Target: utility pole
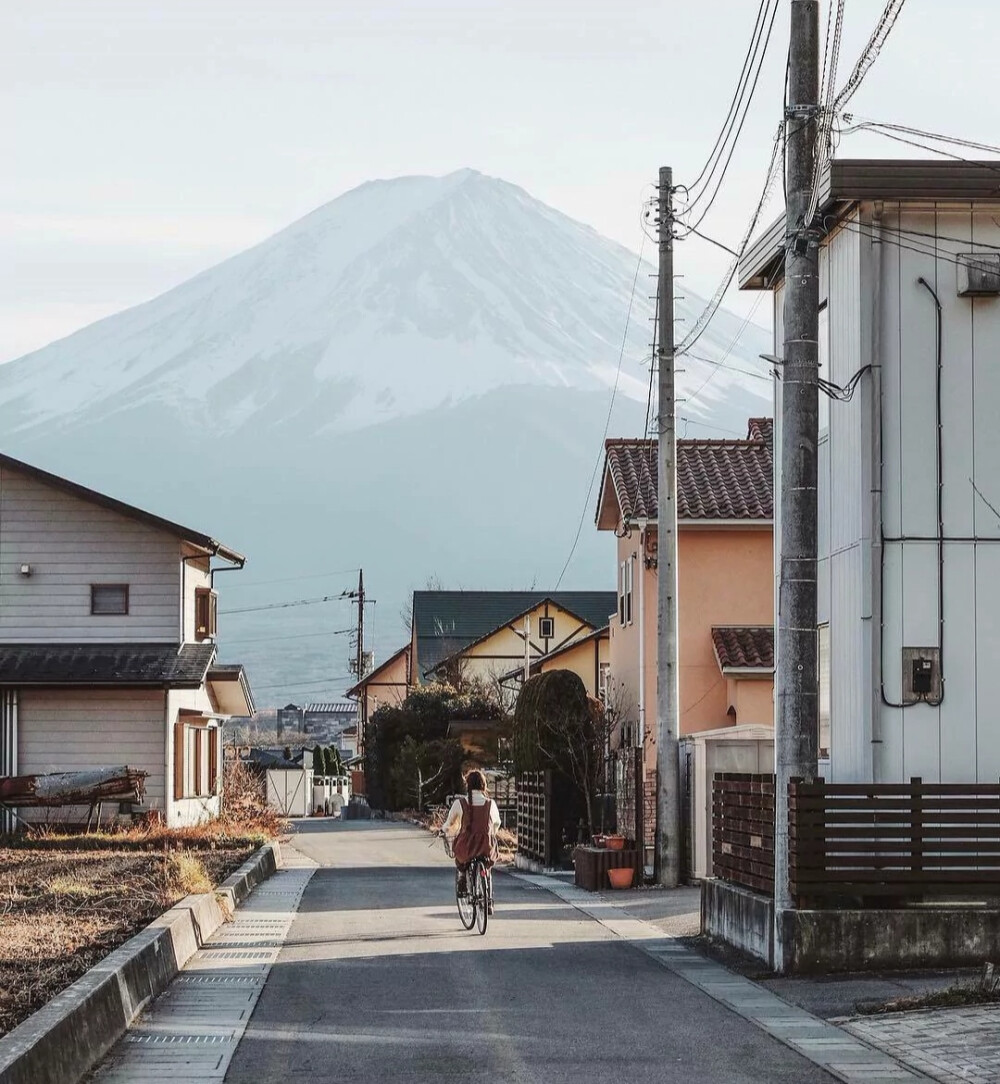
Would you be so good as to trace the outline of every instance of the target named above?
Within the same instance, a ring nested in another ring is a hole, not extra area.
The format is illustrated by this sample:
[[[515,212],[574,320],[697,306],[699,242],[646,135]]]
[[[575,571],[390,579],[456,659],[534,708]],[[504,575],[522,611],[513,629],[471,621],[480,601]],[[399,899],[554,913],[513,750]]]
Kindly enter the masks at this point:
[[[658,375],[659,406],[658,423],[658,499],[657,522],[658,573],[657,706],[656,751],[657,776],[656,799],[655,877],[660,886],[675,887],[680,879],[679,784],[678,741],[679,726],[677,583],[676,439],[675,414],[672,169],[662,166],[659,172],[658,203],[659,256],[658,293],[659,304]],[[642,793],[636,795],[637,802],[642,801]]]
[[[807,220],[814,175],[819,101],[819,0],[792,0],[786,117],[786,201],[784,341],[782,373],[780,528],[775,756],[776,766],[775,883],[775,966],[784,970],[784,913],[794,907],[789,887],[788,790],[790,778],[812,779],[816,775],[818,755],[817,561],[818,318],[818,243]]]
[[[363,569],[360,569],[357,593],[358,616],[357,621],[357,655],[356,659],[357,677],[359,682],[365,677],[364,662],[364,619],[365,595],[363,575]]]

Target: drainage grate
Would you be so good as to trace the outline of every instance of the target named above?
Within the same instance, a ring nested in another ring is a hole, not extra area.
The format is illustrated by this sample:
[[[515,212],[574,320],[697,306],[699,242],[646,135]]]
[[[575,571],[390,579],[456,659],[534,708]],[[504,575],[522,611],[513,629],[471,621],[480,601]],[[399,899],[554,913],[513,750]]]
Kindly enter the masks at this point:
[[[146,1045],[216,1045],[233,1043],[234,1039],[231,1034],[223,1035],[216,1034],[182,1033],[162,1034],[156,1033],[128,1032],[125,1038],[127,1043]]]

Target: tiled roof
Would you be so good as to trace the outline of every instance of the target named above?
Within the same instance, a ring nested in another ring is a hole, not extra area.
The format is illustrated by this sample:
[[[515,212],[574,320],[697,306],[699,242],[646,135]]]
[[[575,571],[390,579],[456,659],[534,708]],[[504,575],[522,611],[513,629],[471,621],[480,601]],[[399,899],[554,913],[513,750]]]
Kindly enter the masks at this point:
[[[308,713],[323,714],[348,715],[354,716],[357,712],[357,705],[349,700],[329,703],[315,703],[307,705],[304,710]]]
[[[606,625],[610,616],[617,609],[617,597],[615,591],[414,591],[413,596],[413,626],[417,641],[417,664],[423,674],[429,673],[444,660],[491,633],[548,599],[596,628]]]
[[[203,683],[215,656],[216,646],[211,643],[185,644],[79,644],[0,644],[0,684],[13,686],[38,685],[113,685],[196,688]]]
[[[751,669],[774,670],[774,634],[772,626],[758,626],[754,627],[712,627],[713,645],[720,669]]]
[[[747,438],[740,440],[681,440],[677,442],[677,512],[680,520],[769,520],[773,518],[773,421],[766,418],[754,418],[749,421]],[[657,442],[643,439],[613,439],[606,442],[605,487],[609,476],[625,520],[656,519],[658,497]],[[599,517],[603,500],[597,505]]]

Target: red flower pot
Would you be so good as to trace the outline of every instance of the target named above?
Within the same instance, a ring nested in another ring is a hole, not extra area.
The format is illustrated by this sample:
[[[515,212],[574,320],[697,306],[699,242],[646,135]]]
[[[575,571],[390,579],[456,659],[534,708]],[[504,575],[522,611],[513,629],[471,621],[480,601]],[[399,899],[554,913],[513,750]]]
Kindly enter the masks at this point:
[[[626,889],[631,887],[633,882],[635,872],[634,868],[628,867],[623,868],[609,869],[608,875],[612,888],[619,889]]]

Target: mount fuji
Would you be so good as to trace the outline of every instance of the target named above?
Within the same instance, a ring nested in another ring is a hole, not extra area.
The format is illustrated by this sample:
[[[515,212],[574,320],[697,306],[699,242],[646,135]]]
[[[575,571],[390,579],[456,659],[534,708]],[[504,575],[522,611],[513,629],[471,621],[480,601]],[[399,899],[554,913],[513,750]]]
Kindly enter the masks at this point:
[[[220,581],[224,608],[254,611],[222,618],[222,654],[246,661],[262,704],[330,698],[343,694],[350,613],[332,602],[258,611],[255,607],[333,593],[351,585],[340,570],[362,566],[375,606],[375,656],[383,657],[405,637],[398,611],[408,591],[434,577],[450,588],[553,587],[575,537],[616,387],[610,435],[641,435],[646,425],[652,315],[650,263],[503,181],[465,169],[442,177],[408,177],[362,184],[259,244],[146,302],[0,367],[0,449],[220,537],[252,557],[246,572]],[[771,411],[767,371],[758,358],[770,345],[764,330],[721,309],[678,374],[680,433],[694,436],[742,435],[748,417]],[[614,585],[613,547],[590,526],[590,506],[563,586],[600,588]],[[707,302],[688,293],[676,306],[680,335],[693,326]]]

